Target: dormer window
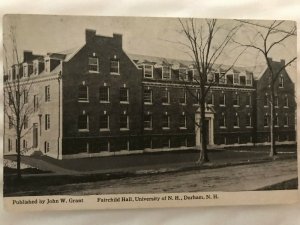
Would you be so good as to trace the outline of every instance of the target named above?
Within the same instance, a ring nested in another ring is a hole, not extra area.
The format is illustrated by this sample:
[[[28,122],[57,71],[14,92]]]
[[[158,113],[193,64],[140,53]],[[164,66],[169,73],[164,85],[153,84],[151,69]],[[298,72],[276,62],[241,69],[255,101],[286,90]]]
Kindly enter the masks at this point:
[[[38,61],[34,61],[33,66],[33,73],[34,75],[38,75],[39,73],[39,62]]]
[[[246,77],[245,76],[241,76],[239,77],[240,85],[245,86],[246,84]]]
[[[233,74],[234,78],[233,83],[237,85],[238,85],[240,80],[239,79],[239,74],[235,73],[234,72],[234,76]]]
[[[252,75],[251,74],[247,74],[246,77],[246,84],[247,86],[251,86],[252,84]]]
[[[232,85],[233,83],[233,75],[232,74],[228,74],[227,76],[226,74],[226,84]]]
[[[50,72],[50,59],[49,58],[45,60],[45,72],[48,73]]]
[[[209,83],[213,83],[214,81],[214,74],[212,73],[208,73],[207,78],[207,82]]]
[[[153,66],[151,65],[146,65],[142,66],[144,67],[144,78],[153,78]]]
[[[188,72],[186,68],[179,68],[178,72],[179,70],[179,80],[183,81],[187,81],[188,79]]]
[[[225,84],[225,73],[220,73],[219,82],[221,84]]]
[[[17,79],[19,76],[19,66],[17,65],[15,65],[15,73]]]
[[[170,80],[171,78],[171,68],[168,66],[163,66],[162,69],[162,79],[165,80]]]
[[[28,64],[26,63],[24,64],[23,65],[23,77],[27,77],[28,75]]]
[[[88,68],[89,72],[94,73],[98,73],[99,71],[99,59],[96,57],[89,57],[88,60]]]

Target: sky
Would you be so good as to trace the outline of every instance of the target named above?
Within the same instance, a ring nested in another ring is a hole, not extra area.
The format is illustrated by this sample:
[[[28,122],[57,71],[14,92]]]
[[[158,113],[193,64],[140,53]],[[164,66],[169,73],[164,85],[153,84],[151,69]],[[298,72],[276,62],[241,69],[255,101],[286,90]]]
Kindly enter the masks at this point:
[[[73,16],[53,16],[31,15],[6,15],[4,18],[3,31],[4,29],[4,43],[9,50],[9,28],[13,25],[16,29],[16,36],[19,55],[25,50],[31,50],[37,54],[45,54],[48,52],[58,52],[83,45],[85,38],[85,29],[96,29],[97,35],[110,36],[114,33],[118,33],[123,35],[123,48],[126,52],[131,53],[182,59],[190,59],[185,47],[181,43],[187,43],[185,37],[181,31],[181,26],[177,18],[118,17],[95,17]],[[270,52],[270,56],[275,60],[285,59],[287,61],[296,56],[296,37],[291,37],[282,45]],[[263,60],[256,50],[248,49],[239,59],[237,64],[243,66],[252,66],[263,63]],[[240,42],[244,43],[252,39],[257,32],[257,28],[250,25],[244,25],[238,32],[235,38]],[[225,64],[230,64],[241,49],[242,48],[234,48],[232,44],[219,59]],[[226,28],[229,28],[237,24],[237,21],[231,20],[219,20],[218,23]],[[226,31],[221,31],[216,37],[215,43],[218,44],[222,39]],[[295,23],[287,21],[285,26],[279,27],[284,30],[289,30]],[[292,71],[292,74],[296,74],[296,62],[288,68]],[[271,21],[251,21],[264,25],[268,25]],[[200,19],[196,21],[199,26],[205,21]],[[265,32],[265,28],[258,28],[261,32]],[[273,41],[280,36],[278,36],[269,40]],[[11,61],[11,57],[6,57]],[[293,81],[296,78],[292,77]]]

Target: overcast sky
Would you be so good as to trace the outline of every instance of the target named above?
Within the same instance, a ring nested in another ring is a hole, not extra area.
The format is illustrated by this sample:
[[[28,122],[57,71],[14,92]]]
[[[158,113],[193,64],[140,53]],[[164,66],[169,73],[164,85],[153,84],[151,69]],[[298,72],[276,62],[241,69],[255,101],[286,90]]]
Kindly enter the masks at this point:
[[[84,44],[85,36],[85,29],[92,29],[96,30],[98,35],[110,36],[114,33],[118,33],[123,35],[123,48],[126,52],[131,53],[182,59],[189,59],[189,56],[184,52],[185,48],[177,42],[185,42],[185,37],[180,33],[181,26],[177,18],[160,18],[124,17],[97,17],[53,16],[23,15],[9,15],[4,18],[4,43],[9,49],[8,32],[8,28],[12,25],[16,27],[16,33],[18,49],[20,54],[25,50],[31,50],[35,53],[40,54],[45,54],[48,52],[58,52],[79,46]],[[287,61],[296,56],[296,36],[288,39],[285,43],[272,51],[270,55],[275,60],[285,59]],[[238,64],[244,66],[253,66],[256,64],[262,64],[263,60],[256,51],[249,50],[239,59]],[[236,38],[242,42],[246,42],[256,34],[255,27],[250,25],[240,29]],[[233,51],[228,49],[220,60],[225,63],[230,61],[239,49]],[[218,22],[228,28],[237,22],[233,20],[221,20]],[[292,22],[285,22],[281,29],[288,30],[295,24]],[[253,21],[263,25],[270,25],[270,21]],[[288,68],[295,74],[296,68],[295,64]],[[201,24],[204,21],[199,19],[197,24]],[[265,32],[265,28],[260,28],[261,32]],[[278,36],[271,40],[276,40]],[[216,44],[219,41],[217,37]]]

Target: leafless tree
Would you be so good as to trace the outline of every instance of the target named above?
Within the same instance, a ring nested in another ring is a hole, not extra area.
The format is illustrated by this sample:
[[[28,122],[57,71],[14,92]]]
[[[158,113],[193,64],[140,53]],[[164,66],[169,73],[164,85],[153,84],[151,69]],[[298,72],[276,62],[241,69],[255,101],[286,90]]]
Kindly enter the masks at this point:
[[[205,109],[207,100],[207,96],[212,86],[216,84],[216,80],[210,78],[212,74],[213,77],[214,72],[223,69],[222,73],[220,75],[219,79],[223,79],[228,71],[232,70],[239,57],[242,55],[246,48],[238,52],[233,58],[230,64],[225,66],[220,63],[220,59],[226,55],[226,51],[231,51],[235,49],[233,39],[236,34],[242,25],[241,23],[236,23],[229,27],[215,19],[207,19],[204,21],[198,21],[195,19],[179,19],[181,27],[181,32],[185,38],[185,42],[180,42],[187,50],[186,52],[191,58],[193,62],[195,70],[197,74],[194,78],[194,81],[199,88],[200,94],[199,96],[194,95],[189,89],[188,91],[192,97],[199,100],[200,112],[200,121],[195,121],[195,125],[200,129],[201,149],[198,163],[209,162],[207,151],[207,139],[205,117]]]
[[[22,73],[17,44],[16,33],[16,27],[11,26],[9,32],[7,33],[10,43],[5,42],[3,45],[5,62],[4,63],[4,110],[5,116],[8,121],[5,125],[10,127],[4,128],[12,132],[12,136],[16,138],[17,167],[17,178],[21,180],[21,156],[23,153],[21,149],[21,141],[24,137],[31,129],[28,125],[28,121],[30,117],[33,113],[35,109],[38,105],[33,106],[33,103],[29,102],[29,94],[32,86],[32,82],[28,75],[26,76]],[[10,64],[8,61],[9,55],[12,59]],[[9,144],[12,145],[12,142]]]
[[[269,75],[269,81],[266,88],[269,93],[270,115],[270,140],[271,144],[270,149],[270,157],[277,155],[275,141],[275,128],[274,130],[275,122],[275,93],[277,90],[275,84],[283,70],[289,65],[293,63],[296,59],[296,57],[293,57],[286,62],[279,68],[274,67],[270,58],[274,49],[281,47],[285,47],[285,43],[292,38],[296,38],[296,25],[286,26],[287,21],[272,21],[267,25],[263,25],[258,23],[240,20],[238,21],[250,26],[255,30],[255,34],[247,43],[243,43],[238,41],[235,42],[241,46],[254,49],[263,57],[267,66]]]

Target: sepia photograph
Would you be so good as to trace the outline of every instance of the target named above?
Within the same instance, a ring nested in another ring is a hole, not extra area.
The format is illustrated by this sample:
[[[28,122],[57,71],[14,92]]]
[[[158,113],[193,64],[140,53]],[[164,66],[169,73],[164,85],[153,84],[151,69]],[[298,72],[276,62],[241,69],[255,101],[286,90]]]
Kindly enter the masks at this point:
[[[106,208],[106,203],[129,202],[134,207],[138,207],[136,202],[154,202],[167,201],[166,206],[182,201],[216,200],[223,197],[221,193],[259,193],[298,190],[296,90],[297,70],[297,47],[296,22],[279,20],[206,19],[194,18],[56,16],[52,15],[11,15],[3,17],[3,63],[4,67],[3,82],[4,125],[3,148],[4,198],[12,200],[11,206],[37,204],[32,200],[22,200],[15,197],[45,197],[46,205],[65,203],[54,196],[73,196],[66,200],[70,203],[84,203],[84,196],[96,196],[95,201],[102,203],[100,208]]]

